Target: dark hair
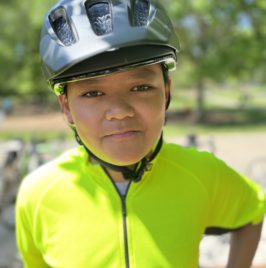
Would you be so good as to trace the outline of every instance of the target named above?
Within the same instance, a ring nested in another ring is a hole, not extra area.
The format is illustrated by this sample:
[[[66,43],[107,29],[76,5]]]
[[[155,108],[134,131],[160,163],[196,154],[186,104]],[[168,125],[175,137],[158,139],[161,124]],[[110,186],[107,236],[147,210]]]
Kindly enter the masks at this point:
[[[163,77],[165,85],[169,82],[170,78],[169,76],[169,72],[167,68],[164,64],[161,64],[162,68]],[[171,93],[169,90],[169,94],[166,105],[166,110],[167,110],[170,104],[171,98]]]
[[[164,64],[161,64],[162,68],[162,70],[164,82],[166,85],[168,83],[170,79],[169,74],[169,72],[167,68]]]

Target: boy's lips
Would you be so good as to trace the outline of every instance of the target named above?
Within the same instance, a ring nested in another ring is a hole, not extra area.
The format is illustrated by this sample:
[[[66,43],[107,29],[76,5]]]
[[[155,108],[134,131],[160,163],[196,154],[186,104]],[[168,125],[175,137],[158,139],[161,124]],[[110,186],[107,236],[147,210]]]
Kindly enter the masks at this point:
[[[128,138],[131,137],[136,134],[140,132],[139,130],[127,129],[123,129],[125,130],[118,130],[112,131],[108,133],[105,134],[104,137],[109,138],[107,137],[118,139]]]

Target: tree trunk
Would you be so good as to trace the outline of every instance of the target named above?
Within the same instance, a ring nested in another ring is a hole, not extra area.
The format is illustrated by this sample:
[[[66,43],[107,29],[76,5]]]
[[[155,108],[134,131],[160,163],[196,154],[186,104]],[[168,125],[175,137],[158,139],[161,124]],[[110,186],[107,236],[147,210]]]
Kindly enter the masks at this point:
[[[206,112],[205,109],[205,86],[203,80],[200,80],[197,85],[197,89],[196,87],[197,92],[197,96],[196,113],[196,122],[201,123],[205,121]]]

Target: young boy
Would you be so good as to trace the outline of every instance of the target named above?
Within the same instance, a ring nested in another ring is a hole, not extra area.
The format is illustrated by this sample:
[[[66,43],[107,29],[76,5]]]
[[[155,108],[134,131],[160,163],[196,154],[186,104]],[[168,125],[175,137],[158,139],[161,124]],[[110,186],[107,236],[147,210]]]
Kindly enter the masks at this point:
[[[58,97],[61,108],[80,145],[40,168],[25,178],[20,188],[16,206],[17,240],[25,267],[39,268],[43,267],[144,268],[194,268],[198,266],[199,243],[206,230],[222,229],[233,231],[228,267],[241,268],[250,267],[260,235],[261,224],[266,208],[265,194],[257,185],[237,173],[210,154],[163,142],[162,131],[165,120],[165,112],[169,106],[171,82],[167,73],[175,68],[179,46],[171,22],[158,1],[138,0],[134,1],[118,0],[64,0],[58,2],[48,13],[45,19],[40,45],[44,74],[51,87]]]

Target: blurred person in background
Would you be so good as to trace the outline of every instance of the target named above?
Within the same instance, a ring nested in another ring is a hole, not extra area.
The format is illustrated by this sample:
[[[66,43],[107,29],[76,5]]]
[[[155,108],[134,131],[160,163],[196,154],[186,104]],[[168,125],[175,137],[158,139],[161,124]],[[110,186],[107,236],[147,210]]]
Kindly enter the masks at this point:
[[[7,97],[3,99],[2,104],[2,109],[5,115],[10,115],[12,113],[13,109],[13,103],[11,99]]]

